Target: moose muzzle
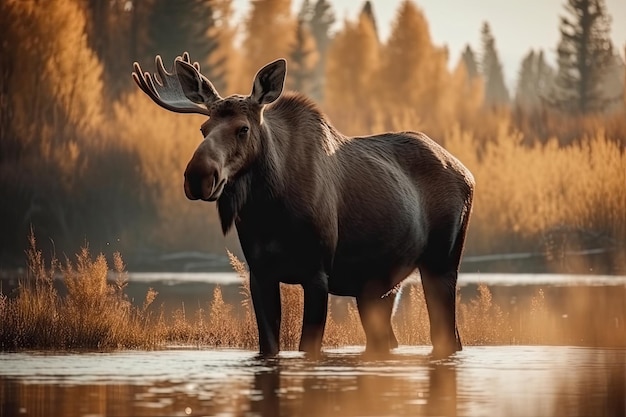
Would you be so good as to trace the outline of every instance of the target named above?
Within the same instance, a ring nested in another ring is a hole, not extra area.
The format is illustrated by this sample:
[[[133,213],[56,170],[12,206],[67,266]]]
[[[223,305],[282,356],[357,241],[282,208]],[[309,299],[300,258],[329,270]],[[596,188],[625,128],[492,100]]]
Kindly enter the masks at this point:
[[[186,197],[191,200],[195,200],[200,199],[206,201],[216,201],[220,196],[226,183],[227,178],[221,176],[219,167],[215,162],[201,158],[193,158],[188,164],[184,176],[185,177],[184,188]]]

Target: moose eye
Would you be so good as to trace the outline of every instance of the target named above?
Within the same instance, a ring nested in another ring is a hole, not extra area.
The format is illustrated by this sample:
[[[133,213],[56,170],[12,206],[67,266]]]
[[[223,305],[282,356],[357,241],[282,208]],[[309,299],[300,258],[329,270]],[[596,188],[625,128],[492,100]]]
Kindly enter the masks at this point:
[[[241,139],[245,138],[249,131],[249,127],[247,126],[243,126],[241,127],[240,127],[237,134],[240,139]]]

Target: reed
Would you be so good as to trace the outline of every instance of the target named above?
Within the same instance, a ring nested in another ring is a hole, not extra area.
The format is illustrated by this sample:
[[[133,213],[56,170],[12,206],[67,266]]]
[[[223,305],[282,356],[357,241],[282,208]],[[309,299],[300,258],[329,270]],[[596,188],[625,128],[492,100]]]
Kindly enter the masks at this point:
[[[0,350],[33,349],[67,350],[152,349],[175,345],[203,347],[233,347],[249,349],[257,349],[257,333],[246,266],[230,252],[231,267],[242,278],[240,290],[242,297],[241,306],[224,301],[221,287],[217,286],[205,307],[190,308],[184,304],[169,317],[164,317],[163,308],[157,308],[158,293],[150,288],[141,304],[132,304],[126,294],[127,277],[120,254],[114,256],[112,270],[102,254],[92,258],[87,247],[83,248],[74,261],[67,259],[62,263],[55,258],[46,265],[31,233],[27,272],[20,282],[18,295],[12,297],[0,294]],[[525,300],[517,300],[514,306],[503,301],[497,302],[486,285],[478,285],[475,294],[466,300],[458,296],[459,331],[465,345],[534,344],[574,344],[582,342],[593,345],[626,346],[625,306],[619,292],[626,297],[626,288],[608,289],[598,297],[609,300],[609,291],[618,300],[596,305],[588,295],[571,289],[562,300],[551,300],[541,288]],[[430,345],[428,314],[421,285],[411,280],[405,287],[392,324],[401,345]],[[325,347],[364,345],[365,339],[356,307],[352,299],[331,296],[326,329],[323,343]],[[297,350],[302,323],[303,293],[298,286],[280,285],[283,311],[280,344],[283,350]],[[61,296],[56,276],[65,285],[66,295]]]

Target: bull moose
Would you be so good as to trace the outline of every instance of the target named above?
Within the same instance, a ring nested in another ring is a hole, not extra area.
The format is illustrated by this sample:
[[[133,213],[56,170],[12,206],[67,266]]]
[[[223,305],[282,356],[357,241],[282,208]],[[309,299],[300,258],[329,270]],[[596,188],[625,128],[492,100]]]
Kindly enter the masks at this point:
[[[186,53],[176,58],[170,72],[165,69],[160,56],[156,56],[156,73],[152,75],[135,63],[133,77],[138,86],[158,105],[173,112],[203,114],[209,118],[200,126],[203,139],[190,159],[184,174],[184,191],[188,199],[216,202],[224,235],[235,225],[250,272],[250,286],[262,355],[278,354],[281,311],[279,282],[303,286],[304,300],[303,323],[299,349],[314,356],[319,355],[326,321],[329,294],[355,297],[366,340],[366,353],[384,354],[399,345],[390,324],[396,287],[417,268],[420,272],[429,316],[433,356],[444,357],[462,349],[456,322],[456,282],[472,205],[474,182],[472,174],[453,156],[423,133],[413,132],[386,133],[360,137],[347,137],[335,129],[313,101],[298,93],[283,93],[287,61],[279,59],[264,66],[255,76],[250,94],[221,97],[212,84],[200,71],[200,66]]]

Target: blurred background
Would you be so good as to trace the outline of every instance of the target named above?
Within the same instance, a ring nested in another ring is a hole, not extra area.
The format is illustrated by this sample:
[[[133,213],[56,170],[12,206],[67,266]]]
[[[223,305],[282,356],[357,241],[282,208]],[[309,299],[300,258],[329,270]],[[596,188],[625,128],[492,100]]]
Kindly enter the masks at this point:
[[[288,59],[287,88],[311,95],[342,133],[363,135],[391,130],[421,130],[443,145],[472,170],[478,183],[463,270],[626,274],[626,64],[626,4],[620,0],[570,0],[543,2],[447,1],[227,0],[0,0],[0,270],[24,266],[29,232],[32,228],[45,255],[71,256],[87,243],[92,252],[121,252],[131,270],[184,270],[229,268],[225,247],[239,255],[236,233],[222,237],[214,204],[191,203],[183,196],[183,170],[201,138],[202,116],[172,114],[153,104],[133,83],[130,74],[134,60],[153,72],[155,55],[161,54],[166,66],[186,50],[223,95],[249,92],[255,71],[278,56]]]

